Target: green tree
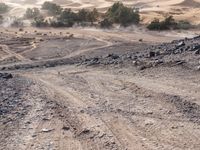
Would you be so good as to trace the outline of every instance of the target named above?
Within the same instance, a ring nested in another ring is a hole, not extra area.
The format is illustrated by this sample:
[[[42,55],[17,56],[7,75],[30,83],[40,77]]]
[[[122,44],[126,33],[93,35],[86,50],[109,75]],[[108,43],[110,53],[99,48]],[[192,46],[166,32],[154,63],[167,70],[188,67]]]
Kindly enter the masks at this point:
[[[58,18],[58,20],[57,18],[58,22],[61,22],[59,24],[63,23],[64,26],[69,27],[73,26],[74,24],[77,20],[77,14],[71,11],[73,10],[70,9],[65,9]]]
[[[159,20],[160,19],[155,19],[146,27],[150,30],[161,30],[161,24]]]
[[[96,20],[97,22],[98,16],[99,18],[99,13],[97,9],[95,8],[90,12],[89,12],[87,16],[87,20],[93,24]]]
[[[185,20],[179,20],[181,21],[177,22],[176,29],[182,29],[186,30],[196,27],[193,25],[189,22]]]
[[[37,8],[31,8],[33,9],[29,8],[26,10],[25,16],[24,14],[25,18],[32,19],[39,16],[40,14],[40,10]]]
[[[32,23],[33,26],[40,27],[45,27],[49,26],[49,24],[47,20],[45,20],[43,16],[39,16],[35,18],[34,17],[34,21]]]
[[[168,16],[170,17],[166,17],[163,21],[160,21],[159,19],[155,19],[146,27],[150,30],[165,30],[174,29],[177,27],[177,23],[174,19],[173,16]]]
[[[3,18],[4,20],[3,16],[0,15],[0,24],[4,23],[3,22]]]
[[[81,22],[87,22],[88,21],[88,17],[89,11],[85,9],[80,9],[82,10],[79,10],[77,15],[78,17],[78,21]]]
[[[166,17],[164,21],[166,25],[171,26],[176,24],[175,19],[174,20],[173,16],[168,16],[170,17]]]
[[[8,11],[9,7],[4,3],[0,3],[0,14],[6,13]]]
[[[121,9],[122,10],[124,6],[122,3],[118,2],[116,3],[115,3],[110,7],[106,13],[107,17],[113,20],[113,22],[118,23],[120,23],[119,18],[119,14]]]
[[[60,15],[62,11],[62,10],[61,6],[58,5],[54,3],[50,2],[44,2],[42,6],[42,9],[47,10],[48,10],[49,14],[52,15]]]
[[[23,20],[19,18],[14,18],[14,20],[11,25],[11,27],[23,27],[24,25]]]
[[[118,2],[116,3],[115,3],[110,7],[106,13],[106,16],[115,23],[118,23],[124,26],[126,26],[132,24],[138,24],[140,20],[140,16],[138,10],[124,6],[123,3],[119,2]]]
[[[133,9],[125,7],[119,12],[119,18],[118,18],[120,23],[124,26],[126,26],[133,23],[138,24],[140,19],[138,14],[133,11]]]
[[[100,27],[103,28],[110,28],[112,25],[113,24],[112,21],[107,18],[106,18],[100,22]]]

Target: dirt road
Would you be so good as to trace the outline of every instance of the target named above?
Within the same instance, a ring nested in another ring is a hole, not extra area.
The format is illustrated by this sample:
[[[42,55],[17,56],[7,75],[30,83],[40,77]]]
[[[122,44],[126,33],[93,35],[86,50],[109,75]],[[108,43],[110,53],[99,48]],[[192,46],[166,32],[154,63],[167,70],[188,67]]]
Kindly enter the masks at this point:
[[[68,67],[65,66],[54,69],[48,69],[44,71],[29,72],[21,75],[35,84],[30,87],[31,97],[27,96],[29,101],[34,94],[32,107],[28,114],[23,120],[24,127],[19,128],[19,135],[16,135],[12,138],[21,142],[14,146],[23,149],[95,149],[199,149],[199,138],[200,132],[199,127],[199,118],[200,110],[198,98],[200,98],[199,89],[199,74],[195,75],[189,73],[190,79],[186,77],[179,78],[184,71],[180,69],[180,73],[174,72],[173,68],[160,73],[160,69],[156,69],[151,73],[147,71],[135,74],[134,70],[131,72],[125,69],[106,70],[102,69],[75,67],[74,66]],[[12,149],[8,143],[8,149]],[[165,75],[170,72],[170,76]]]
[[[92,35],[96,32],[92,31],[86,38],[82,38],[86,31],[74,33],[74,38],[65,40],[65,35],[59,36],[52,35],[39,36],[44,39],[35,44],[32,33],[25,38],[29,41],[23,48],[15,41],[20,39],[9,34],[10,40],[2,38],[0,43],[8,45],[9,49],[8,55],[14,55],[23,62],[9,62],[1,64],[0,68],[2,72],[0,75],[0,132],[2,135],[0,138],[0,149],[40,150],[41,149],[48,150],[52,149],[59,150],[98,150],[107,149],[112,150],[116,149],[127,150],[159,150],[174,149],[181,150],[186,149],[199,150],[200,144],[199,135],[200,137],[200,76],[199,71],[186,68],[179,65],[173,66],[163,65],[141,69],[134,65],[132,61],[124,64],[90,65],[82,65],[83,59],[89,60],[87,57],[95,57],[91,59],[99,60],[98,56],[112,61],[122,57],[125,59],[123,54],[136,53],[140,61],[147,57],[143,53],[148,45],[151,47],[152,41],[141,43],[133,41],[124,41],[115,34],[110,41],[106,40],[106,36],[101,37],[99,34]],[[5,71],[11,73],[13,77],[6,77]],[[173,54],[178,58],[183,55]],[[66,59],[70,60],[70,64],[66,63]],[[194,58],[199,59],[198,54]]]

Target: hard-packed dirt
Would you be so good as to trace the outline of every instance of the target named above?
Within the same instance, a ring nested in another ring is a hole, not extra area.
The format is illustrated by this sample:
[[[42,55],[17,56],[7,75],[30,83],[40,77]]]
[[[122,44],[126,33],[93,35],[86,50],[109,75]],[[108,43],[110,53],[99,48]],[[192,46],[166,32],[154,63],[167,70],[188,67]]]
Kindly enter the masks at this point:
[[[5,150],[11,150],[15,149],[24,150],[104,150],[150,150],[169,150],[173,149],[180,150],[199,150],[200,146],[200,91],[200,37],[196,36],[185,38],[177,36],[173,38],[168,36],[147,35],[145,40],[141,40],[140,36],[134,35],[130,37],[130,33],[125,33],[120,36],[115,33],[102,31],[99,35],[92,31],[65,31],[59,32],[47,31],[19,31],[2,31],[0,38],[0,131],[1,135],[0,140],[0,149]],[[152,42],[152,38],[159,39]]]

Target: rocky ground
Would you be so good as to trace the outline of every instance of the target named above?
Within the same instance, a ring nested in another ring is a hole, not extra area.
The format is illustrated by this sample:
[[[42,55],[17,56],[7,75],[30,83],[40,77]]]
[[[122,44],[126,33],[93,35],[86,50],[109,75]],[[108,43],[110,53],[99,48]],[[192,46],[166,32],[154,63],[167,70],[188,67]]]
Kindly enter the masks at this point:
[[[140,47],[136,50],[129,51],[122,54],[111,53],[106,56],[104,56],[96,57],[84,60],[81,64],[92,65],[99,64],[103,65],[116,64],[125,64],[123,65],[131,64],[137,66],[142,70],[147,68],[161,66],[174,66],[179,65],[195,70],[199,70],[200,68],[200,36],[196,36],[198,37],[191,38],[189,39],[187,38],[179,40],[175,40],[170,43],[165,43],[157,45],[147,46],[145,47],[142,43],[142,48]],[[136,45],[133,45],[135,47],[131,49],[135,49]],[[121,48],[125,48],[124,47],[120,45]],[[115,48],[117,47],[113,47],[111,48]],[[142,51],[140,50],[143,49]]]
[[[169,149],[186,150],[191,149],[198,150],[200,146],[200,141],[198,137],[200,136],[200,73],[200,37],[196,36],[192,38],[173,38],[172,42],[168,42],[169,37],[162,37],[163,41],[155,43],[152,39],[143,41],[140,37],[130,40],[130,38],[123,38],[116,36],[112,33],[106,33],[108,36],[100,36],[89,31],[85,34],[74,32],[75,33],[61,32],[54,33],[48,31],[44,32],[34,31],[30,32],[24,31],[20,32],[3,31],[0,36],[0,131],[1,135],[0,140],[0,149],[4,150],[21,149],[43,149],[47,150],[52,149],[64,150],[68,149],[73,150],[81,149],[85,150],[116,149],[128,150],[137,149]]]

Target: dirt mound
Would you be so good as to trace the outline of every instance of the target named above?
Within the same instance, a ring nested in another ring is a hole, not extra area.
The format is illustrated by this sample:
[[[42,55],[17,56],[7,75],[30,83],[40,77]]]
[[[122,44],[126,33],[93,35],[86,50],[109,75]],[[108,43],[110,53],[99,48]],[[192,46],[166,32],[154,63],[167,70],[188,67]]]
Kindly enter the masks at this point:
[[[193,0],[184,0],[182,3],[178,4],[179,6],[190,7],[195,8],[199,8],[200,7],[200,3]]]

